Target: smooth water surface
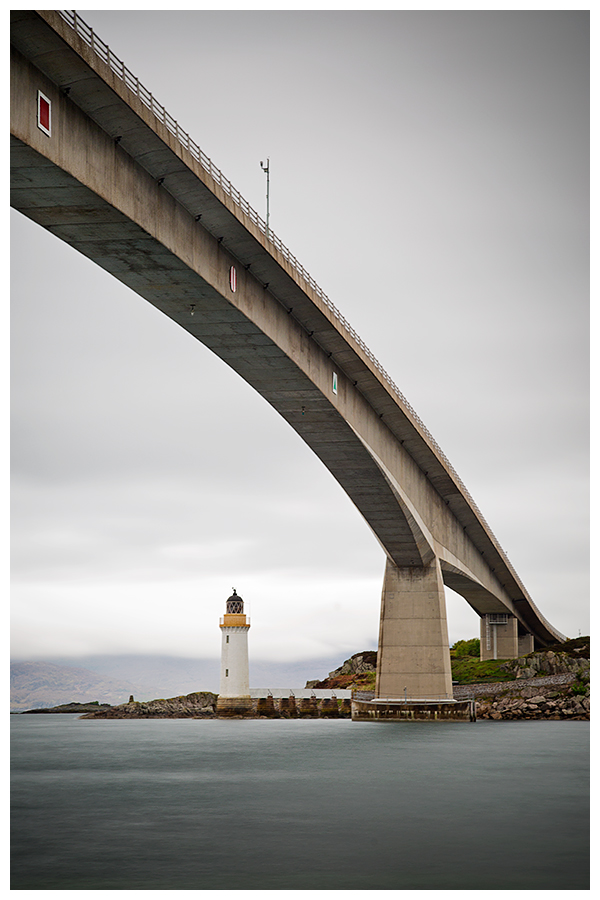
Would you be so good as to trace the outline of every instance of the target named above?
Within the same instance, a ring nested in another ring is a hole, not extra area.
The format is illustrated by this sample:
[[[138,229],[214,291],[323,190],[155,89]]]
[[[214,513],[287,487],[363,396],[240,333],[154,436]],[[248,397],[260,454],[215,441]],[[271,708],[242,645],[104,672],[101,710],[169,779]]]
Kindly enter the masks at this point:
[[[443,889],[583,890],[589,888],[588,792],[589,724],[584,722],[356,723],[346,720],[82,720],[66,715],[12,715],[13,889],[118,889],[341,890]]]

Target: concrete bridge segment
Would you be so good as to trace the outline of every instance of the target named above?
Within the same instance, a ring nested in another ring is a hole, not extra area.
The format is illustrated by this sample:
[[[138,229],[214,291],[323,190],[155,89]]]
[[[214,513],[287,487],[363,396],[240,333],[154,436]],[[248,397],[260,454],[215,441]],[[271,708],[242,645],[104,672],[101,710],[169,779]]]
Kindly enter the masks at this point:
[[[270,403],[327,466],[372,528],[387,556],[382,599],[377,692],[379,696],[452,696],[443,584],[461,594],[481,617],[482,657],[510,656],[565,639],[540,614],[462,482],[417,415],[353,330],[301,266],[251,208],[163,108],[79,18],[54,11],[12,11],[11,16],[11,204],[132,288],[222,358]],[[37,126],[38,91],[51,102],[51,134]]]

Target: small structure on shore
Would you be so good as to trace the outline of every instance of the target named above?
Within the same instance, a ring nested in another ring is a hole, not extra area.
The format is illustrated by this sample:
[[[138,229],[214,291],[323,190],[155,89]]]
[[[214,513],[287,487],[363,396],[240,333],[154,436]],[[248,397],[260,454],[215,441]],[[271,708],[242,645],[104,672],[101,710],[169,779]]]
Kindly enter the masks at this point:
[[[222,635],[220,689],[217,704],[217,716],[238,716],[252,715],[252,703],[249,686],[248,637],[250,622],[244,613],[244,602],[233,587],[233,592],[226,602],[226,613],[220,620],[220,627]]]

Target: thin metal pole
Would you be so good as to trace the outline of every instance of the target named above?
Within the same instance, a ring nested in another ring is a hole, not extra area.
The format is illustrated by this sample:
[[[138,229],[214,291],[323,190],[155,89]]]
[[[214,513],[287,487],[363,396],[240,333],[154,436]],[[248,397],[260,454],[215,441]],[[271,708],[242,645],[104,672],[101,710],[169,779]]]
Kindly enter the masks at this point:
[[[260,162],[261,167],[266,174],[267,178],[267,188],[266,199],[267,203],[266,212],[266,235],[269,239],[269,223],[270,211],[269,207],[270,203],[270,173],[269,158],[267,158],[266,166],[263,165],[263,161]]]

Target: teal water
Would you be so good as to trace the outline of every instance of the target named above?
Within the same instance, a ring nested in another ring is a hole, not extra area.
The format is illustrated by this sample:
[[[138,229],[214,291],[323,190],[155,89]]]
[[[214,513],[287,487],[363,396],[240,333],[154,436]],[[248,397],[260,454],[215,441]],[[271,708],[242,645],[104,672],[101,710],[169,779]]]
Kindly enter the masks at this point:
[[[12,716],[12,889],[63,890],[215,890],[368,890],[423,889],[585,890],[589,888],[589,724],[584,722],[354,723],[349,721],[227,720],[84,720],[62,715]]]

